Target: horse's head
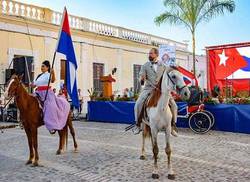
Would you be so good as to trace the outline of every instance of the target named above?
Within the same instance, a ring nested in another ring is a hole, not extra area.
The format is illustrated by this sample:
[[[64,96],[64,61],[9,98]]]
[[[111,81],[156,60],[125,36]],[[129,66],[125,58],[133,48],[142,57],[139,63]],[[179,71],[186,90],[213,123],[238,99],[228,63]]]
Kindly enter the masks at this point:
[[[8,100],[13,97],[16,96],[18,91],[17,91],[19,87],[19,85],[20,87],[22,83],[22,79],[23,75],[19,76],[15,75],[13,75],[10,80],[7,86],[6,90],[4,94],[5,99]]]
[[[184,81],[183,75],[176,69],[172,68],[168,68],[170,69],[166,69],[165,74],[166,74],[166,78],[170,81],[167,83],[171,84],[172,87],[169,87],[173,89],[176,88],[180,93],[180,95],[182,99],[187,100],[190,98],[190,92]]]

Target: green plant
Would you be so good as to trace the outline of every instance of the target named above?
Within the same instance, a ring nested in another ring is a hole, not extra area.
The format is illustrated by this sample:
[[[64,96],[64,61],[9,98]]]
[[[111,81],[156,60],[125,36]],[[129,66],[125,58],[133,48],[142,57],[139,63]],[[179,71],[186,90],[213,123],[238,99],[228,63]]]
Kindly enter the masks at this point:
[[[213,105],[219,104],[215,101],[216,100],[211,97],[208,97],[204,99],[203,103],[206,104],[215,104]]]
[[[202,22],[207,22],[213,18],[219,15],[223,15],[226,11],[228,11],[232,13],[235,9],[235,2],[232,0],[164,0],[164,6],[166,7],[166,11],[157,17],[155,19],[155,23],[158,25],[167,22],[172,25],[183,25],[188,28],[191,32],[192,36],[192,45],[193,51],[192,49],[193,61],[193,69],[194,75],[196,72],[195,64],[196,62],[195,55],[196,41],[195,36],[197,25],[201,23]]]
[[[101,97],[97,97],[96,96],[95,101],[111,101],[111,98]]]
[[[234,98],[228,99],[226,103],[229,104],[250,104],[250,98],[242,98],[236,97]]]
[[[134,99],[136,102],[139,96],[138,92],[137,94],[136,92],[134,95]]]
[[[93,101],[94,101],[97,96],[98,93],[95,91],[96,90],[92,88],[87,90],[89,94],[90,100]]]
[[[125,97],[120,97],[115,99],[117,100],[115,101],[133,101],[133,98]]]

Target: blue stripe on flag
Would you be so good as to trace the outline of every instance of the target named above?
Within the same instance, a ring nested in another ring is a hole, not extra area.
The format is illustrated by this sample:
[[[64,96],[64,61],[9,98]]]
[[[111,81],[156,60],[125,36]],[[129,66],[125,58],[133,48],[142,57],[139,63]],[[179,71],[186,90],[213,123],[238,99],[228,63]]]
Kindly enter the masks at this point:
[[[66,81],[67,89],[68,93],[72,100],[72,105],[78,108],[79,108],[79,102],[77,88],[76,73],[77,67],[77,63],[74,50],[73,43],[70,35],[69,35],[65,32],[61,31],[61,33],[60,38],[58,43],[57,52],[59,52],[65,55],[66,57]]]

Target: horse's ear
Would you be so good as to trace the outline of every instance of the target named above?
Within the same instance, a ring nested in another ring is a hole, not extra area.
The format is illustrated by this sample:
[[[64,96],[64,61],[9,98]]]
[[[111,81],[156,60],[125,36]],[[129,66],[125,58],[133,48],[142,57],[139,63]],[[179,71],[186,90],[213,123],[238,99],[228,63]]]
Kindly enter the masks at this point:
[[[167,65],[165,69],[167,73],[169,73],[174,70],[173,67],[168,66]]]
[[[19,81],[22,81],[24,74],[22,74],[18,76]]]

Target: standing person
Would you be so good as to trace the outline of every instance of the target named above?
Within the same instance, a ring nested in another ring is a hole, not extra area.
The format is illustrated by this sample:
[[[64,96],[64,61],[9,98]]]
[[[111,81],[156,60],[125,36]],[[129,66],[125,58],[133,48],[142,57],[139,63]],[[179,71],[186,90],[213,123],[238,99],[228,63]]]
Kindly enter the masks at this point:
[[[129,97],[129,89],[127,88],[125,88],[123,94],[123,95],[125,98]]]
[[[132,86],[129,91],[129,97],[132,98],[134,97],[134,93],[133,88]]]
[[[81,93],[81,89],[78,89],[78,93],[79,103],[79,107],[78,112],[81,113],[82,111],[83,97]]]
[[[36,87],[36,91],[35,92],[38,97],[43,102],[43,109],[44,121],[46,128],[51,132],[49,133],[53,134],[57,131],[55,130],[60,130],[65,126],[68,116],[70,110],[70,106],[66,99],[62,97],[57,97],[50,87],[48,87],[48,83],[51,74],[51,83],[55,83],[55,75],[54,70],[51,69],[50,62],[46,60],[42,63],[41,70],[42,73],[38,75],[38,76],[35,81],[31,84],[32,87]]]
[[[68,100],[68,95],[67,91],[66,84],[63,84],[62,92],[67,100]]]
[[[136,123],[136,128],[133,130],[134,134],[139,134],[141,130],[141,120],[139,117],[144,103],[147,98],[151,93],[156,86],[164,72],[166,67],[164,66],[162,62],[158,61],[159,52],[157,48],[152,48],[149,53],[149,61],[147,62],[142,66],[139,74],[141,83],[145,82],[145,85],[136,102],[134,110],[135,117]],[[177,136],[176,131],[173,130],[173,127],[172,129],[172,135]],[[170,112],[173,112],[172,108]],[[173,115],[176,113],[172,113]]]

